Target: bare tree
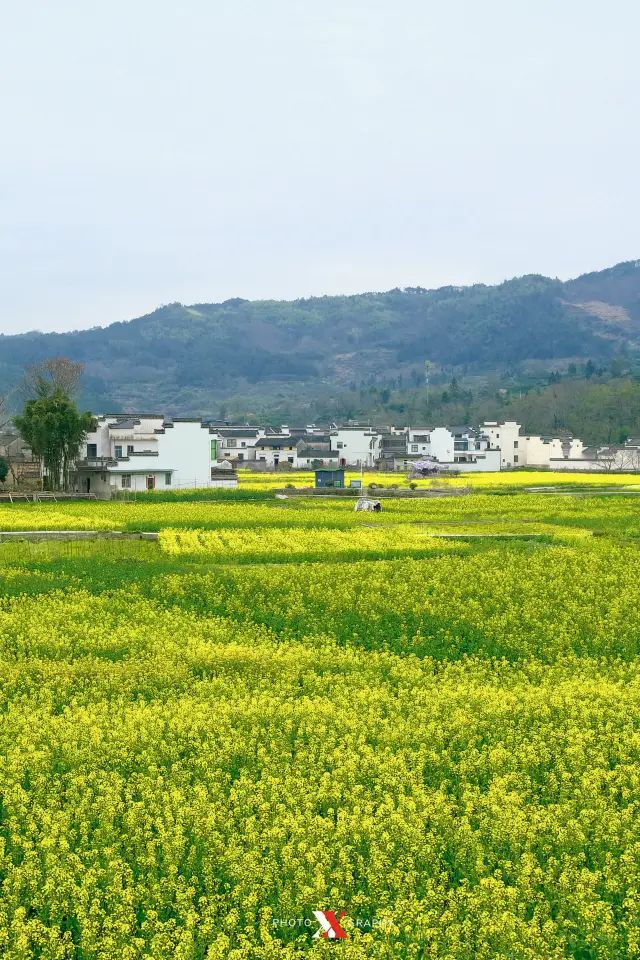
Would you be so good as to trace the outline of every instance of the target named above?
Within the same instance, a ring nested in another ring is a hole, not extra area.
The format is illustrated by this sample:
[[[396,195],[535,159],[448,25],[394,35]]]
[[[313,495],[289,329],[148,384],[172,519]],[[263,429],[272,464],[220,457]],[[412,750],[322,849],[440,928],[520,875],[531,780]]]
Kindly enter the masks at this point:
[[[636,446],[631,446],[622,448],[617,451],[616,460],[616,465],[615,469],[624,472],[636,472],[640,471],[640,447]]]
[[[78,393],[80,379],[84,370],[84,363],[76,362],[66,357],[56,357],[33,364],[26,368],[22,386],[22,392],[26,398],[34,398],[50,396],[55,390],[59,390],[71,399]]]

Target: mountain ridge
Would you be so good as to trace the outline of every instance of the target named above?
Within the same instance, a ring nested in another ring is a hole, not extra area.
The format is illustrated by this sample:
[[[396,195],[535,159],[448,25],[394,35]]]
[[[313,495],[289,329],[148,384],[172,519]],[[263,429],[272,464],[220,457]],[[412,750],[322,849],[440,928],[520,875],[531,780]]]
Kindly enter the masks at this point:
[[[449,376],[484,375],[532,366],[561,368],[580,360],[607,362],[614,354],[640,351],[640,260],[632,260],[564,282],[532,273],[494,285],[396,288],[385,292],[303,298],[291,301],[228,299],[220,303],[167,304],[132,320],[71,332],[0,335],[0,390],[17,383],[26,365],[59,354],[85,363],[84,400],[95,408],[128,409],[153,406],[175,414],[210,413],[217,405],[243,397],[261,397],[273,405],[284,392],[288,400],[320,396],[366,382],[411,378],[416,385],[424,373],[425,360],[431,362],[434,375],[445,370]]]

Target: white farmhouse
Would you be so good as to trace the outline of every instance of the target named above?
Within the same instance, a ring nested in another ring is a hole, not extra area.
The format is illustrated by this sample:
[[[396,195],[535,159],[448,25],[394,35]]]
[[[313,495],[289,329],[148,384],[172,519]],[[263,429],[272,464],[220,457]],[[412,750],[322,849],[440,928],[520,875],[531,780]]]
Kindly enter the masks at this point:
[[[255,460],[266,468],[276,468],[282,463],[288,463],[293,469],[299,465],[297,455],[301,440],[288,434],[263,436],[258,438],[255,447],[256,455]]]
[[[339,466],[354,466],[373,467],[380,455],[382,436],[380,432],[368,426],[354,426],[337,427],[330,430],[330,444],[331,452],[337,454]]]
[[[249,463],[256,460],[256,445],[259,439],[265,435],[265,429],[260,427],[242,426],[227,426],[217,428],[217,432],[221,439],[218,444],[218,458],[222,460],[234,460],[240,463]]]
[[[481,428],[483,433],[488,437],[492,449],[499,449],[501,453],[499,469],[505,469],[526,464],[526,454],[520,433],[521,425],[515,421],[506,421],[501,424],[496,421],[485,421]]]
[[[444,468],[466,472],[484,471],[489,472],[500,470],[500,452],[485,433],[467,425],[427,428],[409,428],[407,436],[407,458],[432,458]]]
[[[237,485],[237,478],[221,476],[217,466],[217,446],[221,439],[217,431],[199,418],[175,418],[168,421],[160,414],[98,415],[95,429],[87,435],[84,453],[77,462],[76,483],[77,490],[107,497],[116,491],[166,489],[190,486]]]

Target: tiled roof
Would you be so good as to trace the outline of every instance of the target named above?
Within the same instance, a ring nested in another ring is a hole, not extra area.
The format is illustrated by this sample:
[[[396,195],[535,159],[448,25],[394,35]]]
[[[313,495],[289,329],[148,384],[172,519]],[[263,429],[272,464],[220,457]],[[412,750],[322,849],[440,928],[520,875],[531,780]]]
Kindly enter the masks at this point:
[[[271,436],[267,437],[258,438],[256,446],[261,447],[272,447],[276,448],[287,447],[296,447],[300,442],[299,438],[287,436],[280,436],[276,437]]]

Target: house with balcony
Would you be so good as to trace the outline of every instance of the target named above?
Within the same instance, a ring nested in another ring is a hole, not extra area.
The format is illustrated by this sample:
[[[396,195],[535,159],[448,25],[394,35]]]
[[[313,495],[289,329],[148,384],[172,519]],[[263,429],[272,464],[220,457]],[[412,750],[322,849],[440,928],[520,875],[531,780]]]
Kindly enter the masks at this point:
[[[75,487],[79,492],[94,493],[99,497],[108,497],[117,492],[180,488],[189,486],[238,485],[235,473],[229,469],[221,477],[218,460],[218,445],[221,439],[216,429],[198,418],[179,418],[167,419],[161,414],[140,414],[130,415],[116,414],[96,416],[94,430],[87,435],[83,454],[76,462]]]
[[[463,472],[492,472],[500,469],[500,452],[483,430],[474,428],[468,425],[456,425],[443,427],[423,427],[409,428],[406,435],[406,461],[397,467],[403,469],[407,468],[413,460],[432,460],[440,465],[443,470],[453,470]]]

